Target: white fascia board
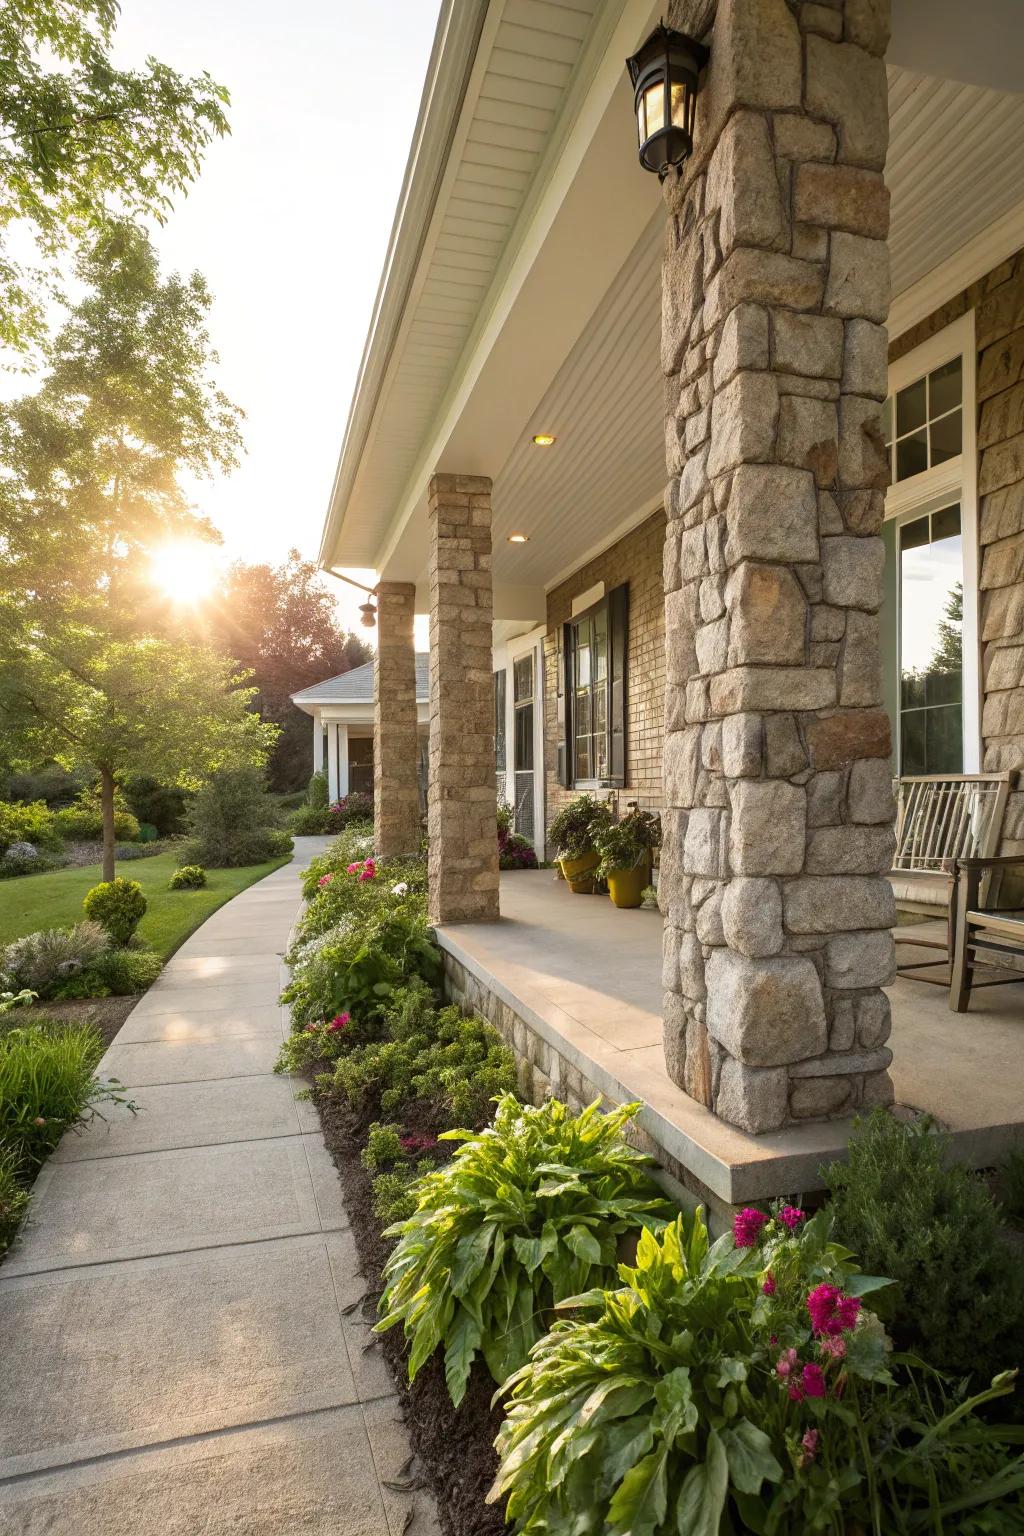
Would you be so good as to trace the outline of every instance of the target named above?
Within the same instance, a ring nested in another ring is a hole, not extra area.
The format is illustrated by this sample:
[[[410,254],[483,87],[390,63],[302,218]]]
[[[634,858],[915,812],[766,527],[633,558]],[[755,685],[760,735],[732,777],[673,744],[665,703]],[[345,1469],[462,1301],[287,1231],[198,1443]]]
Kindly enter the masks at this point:
[[[426,483],[437,468],[495,476],[507,457],[507,446],[495,446],[494,456],[483,466],[445,461],[467,406],[529,280],[537,268],[552,230],[593,146],[613,98],[621,98],[625,76],[624,61],[659,18],[660,11],[647,0],[608,0],[577,70],[576,78],[541,168],[536,177],[446,396],[443,400],[376,562],[379,569],[387,566],[410,519],[423,508]],[[627,185],[626,194],[635,207],[618,207],[618,227],[631,231],[624,249],[609,258],[609,270],[601,279],[602,295],[627,256],[638,230],[649,222],[653,204],[649,180],[635,161],[635,126],[628,112],[615,125],[615,145],[627,148],[635,177]],[[585,326],[587,317],[583,314],[574,330],[556,338],[560,354],[542,382],[545,388]],[[545,338],[537,336],[536,351],[541,353]],[[534,400],[544,391],[535,386]]]
[[[322,569],[330,566],[343,515],[374,420],[375,412],[403,323],[407,320],[409,293],[422,264],[424,243],[435,216],[445,176],[451,172],[453,139],[465,118],[464,107],[490,11],[495,30],[502,0],[443,0],[405,174],[353,395],[317,560]]]

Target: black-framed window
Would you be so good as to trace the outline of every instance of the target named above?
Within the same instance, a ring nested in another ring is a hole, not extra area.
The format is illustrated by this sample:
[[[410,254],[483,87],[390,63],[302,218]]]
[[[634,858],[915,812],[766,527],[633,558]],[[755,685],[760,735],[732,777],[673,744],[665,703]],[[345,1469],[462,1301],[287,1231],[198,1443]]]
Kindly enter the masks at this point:
[[[563,625],[559,633],[558,723],[559,727],[558,767],[560,782],[567,787],[623,787],[626,780],[626,666],[628,615],[628,584],[623,584]]]

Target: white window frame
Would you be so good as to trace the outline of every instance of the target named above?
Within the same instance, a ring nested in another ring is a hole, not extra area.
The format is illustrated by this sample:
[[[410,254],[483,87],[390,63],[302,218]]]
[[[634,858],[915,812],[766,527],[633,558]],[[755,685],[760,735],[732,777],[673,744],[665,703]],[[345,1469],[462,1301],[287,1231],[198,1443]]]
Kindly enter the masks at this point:
[[[891,395],[958,356],[962,358],[962,448],[959,456],[890,486],[885,499],[885,521],[933,512],[959,499],[961,514],[963,572],[963,773],[979,772],[982,760],[981,717],[982,686],[980,649],[979,594],[978,462],[976,412],[976,317],[973,309],[888,367],[888,390]],[[897,612],[896,631],[897,655],[897,684],[901,674],[900,639],[902,623]],[[894,759],[900,768],[898,689]]]
[[[545,755],[544,724],[545,715],[543,643],[547,625],[541,625],[526,634],[505,642],[501,659],[495,658],[495,670],[504,670],[506,675],[505,702],[506,732],[506,785],[514,784],[515,736],[514,664],[517,659],[532,651],[534,655],[534,810],[535,831],[534,846],[539,861],[545,860],[546,803],[545,798],[546,782],[544,768]]]

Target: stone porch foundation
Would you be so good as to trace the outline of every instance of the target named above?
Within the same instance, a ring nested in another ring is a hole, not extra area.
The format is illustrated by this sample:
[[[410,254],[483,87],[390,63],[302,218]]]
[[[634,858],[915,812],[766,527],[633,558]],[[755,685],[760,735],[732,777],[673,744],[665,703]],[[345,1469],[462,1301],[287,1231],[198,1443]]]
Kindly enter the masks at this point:
[[[726,1120],[753,1133],[891,1100],[888,1001],[881,989],[894,975],[893,899],[885,879],[893,850],[889,723],[882,705],[879,630],[884,554],[880,535],[887,473],[879,410],[887,388],[888,196],[883,179],[888,134],[887,81],[888,0],[678,0],[671,24],[702,31],[713,12],[709,62],[698,103],[694,157],[663,184],[668,217],[663,276],[663,347],[669,480],[664,568],[667,663],[665,756],[666,842],[662,857],[666,1061],[671,1078]]]

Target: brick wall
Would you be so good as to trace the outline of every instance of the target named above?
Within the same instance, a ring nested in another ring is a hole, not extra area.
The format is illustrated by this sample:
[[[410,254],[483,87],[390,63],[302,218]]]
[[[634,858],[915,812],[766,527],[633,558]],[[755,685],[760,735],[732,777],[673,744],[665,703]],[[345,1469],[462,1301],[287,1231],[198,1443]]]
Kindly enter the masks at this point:
[[[983,767],[987,770],[1024,769],[1024,254],[1021,250],[899,338],[889,349],[892,362],[974,308],[976,317],[981,586],[980,625],[984,698],[982,721]],[[1004,826],[1003,852],[1024,852],[1024,791],[1011,794]]]
[[[573,599],[603,581],[606,593],[625,582],[629,584],[629,604],[627,658],[627,700],[626,787],[620,793],[622,801],[639,800],[642,805],[659,809],[663,801],[661,772],[664,722],[665,652],[662,566],[665,516],[661,510],[580,569],[548,594],[545,644],[545,764],[547,824],[575,791],[566,791],[557,780],[557,635],[559,626],[570,619]]]

